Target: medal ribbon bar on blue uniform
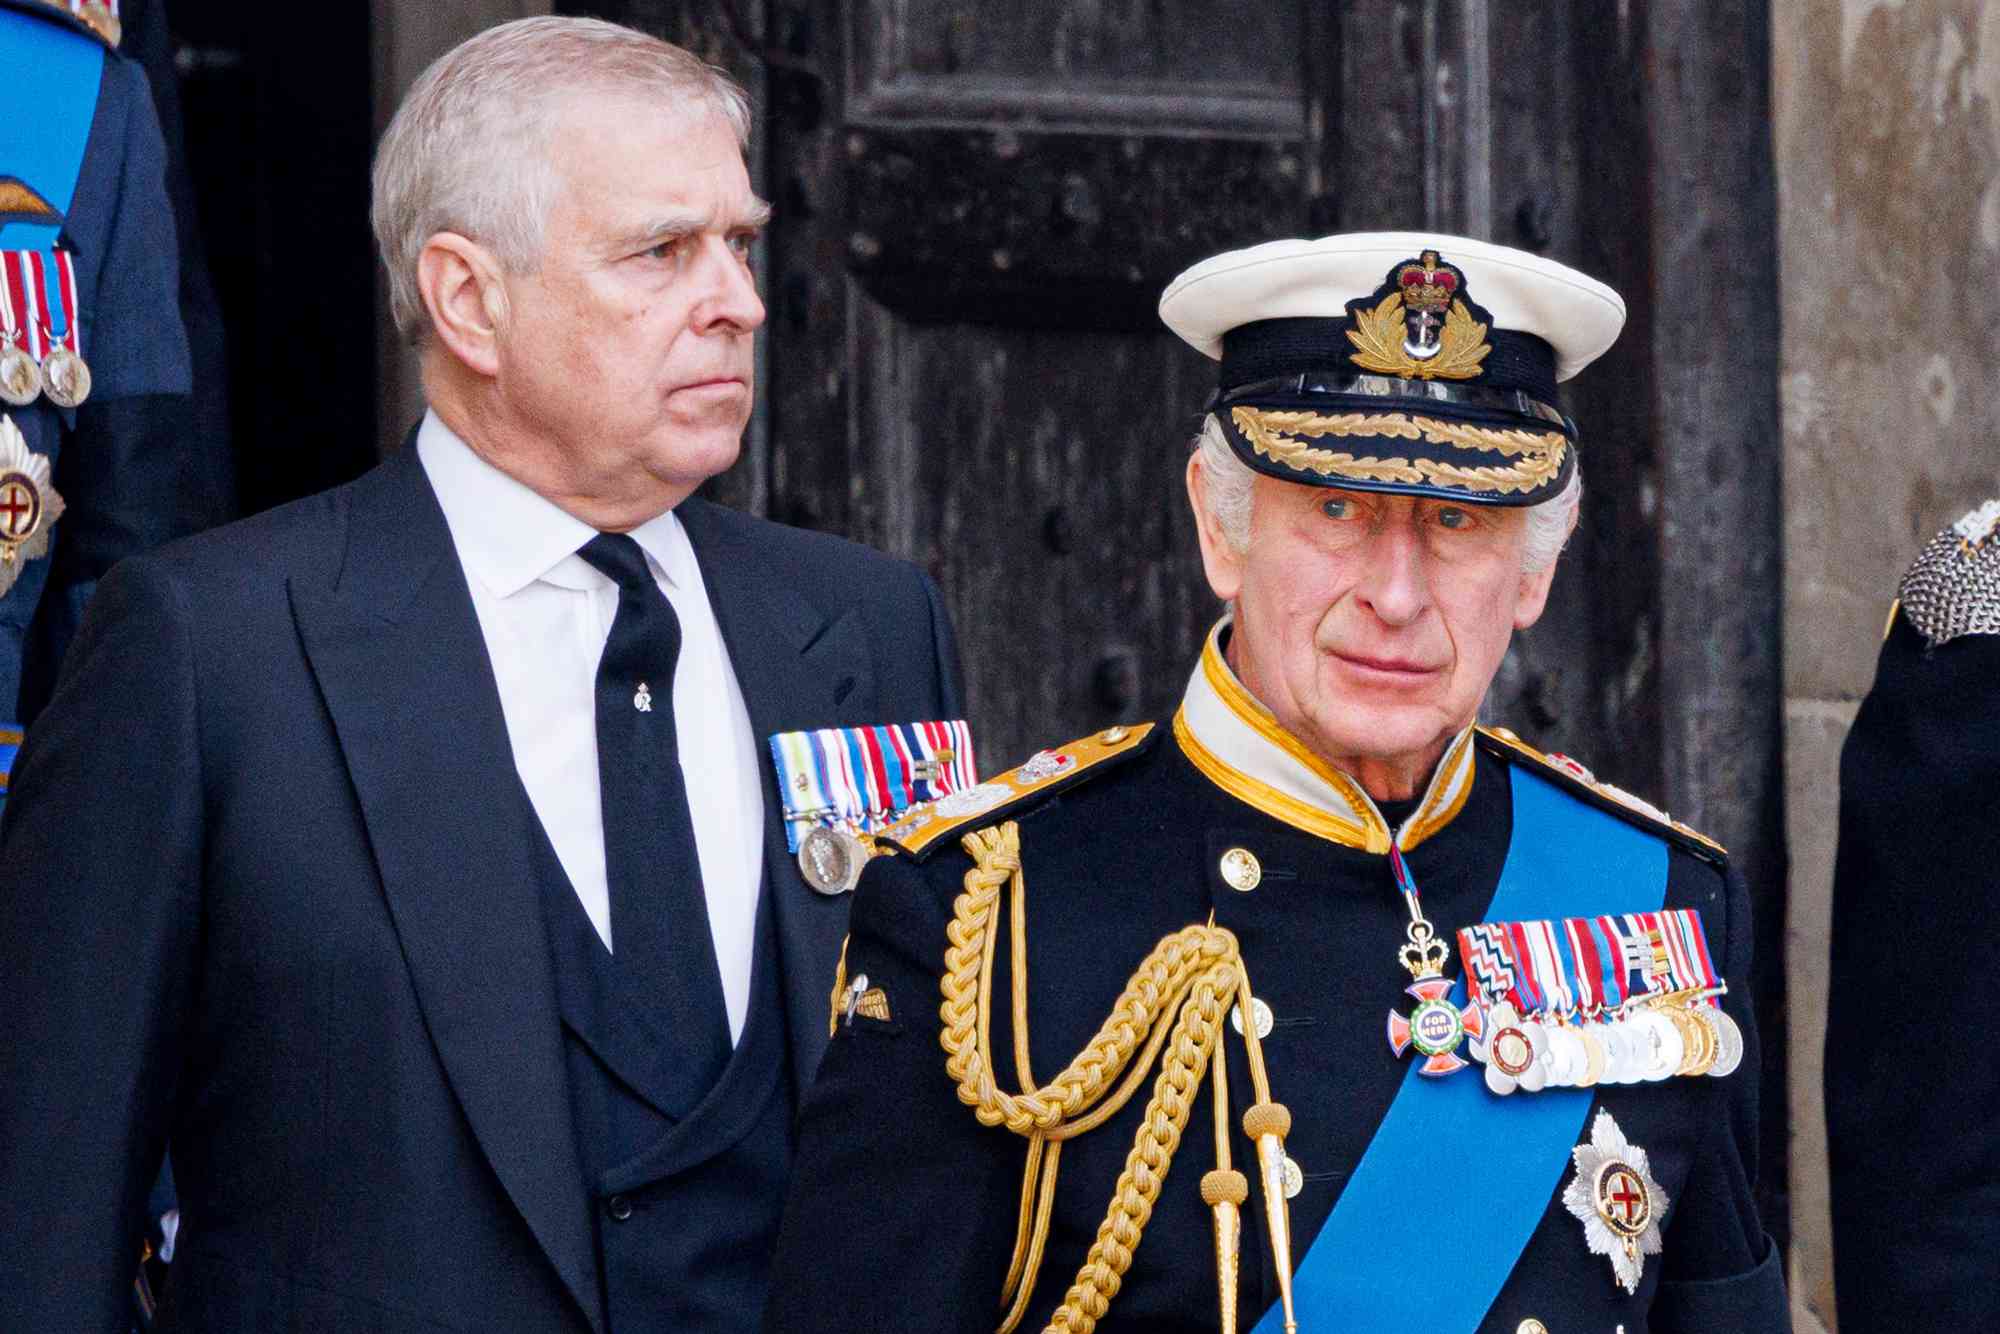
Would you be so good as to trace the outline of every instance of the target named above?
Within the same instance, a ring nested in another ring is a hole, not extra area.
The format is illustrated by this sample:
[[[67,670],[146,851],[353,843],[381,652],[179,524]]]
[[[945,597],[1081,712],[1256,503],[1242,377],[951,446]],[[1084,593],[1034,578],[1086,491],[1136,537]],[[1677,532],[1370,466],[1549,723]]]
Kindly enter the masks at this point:
[[[11,769],[24,738],[23,732],[17,728],[0,723],[0,809],[4,809],[5,801],[9,789]]]
[[[872,832],[893,822],[912,806],[977,784],[968,725],[962,720],[862,727],[828,728],[773,734],[769,739],[785,808],[784,819],[789,850],[796,852],[804,831],[818,825],[845,828],[855,833]]]
[[[1430,1334],[1469,1334],[1480,1325],[1554,1197],[1595,1095],[1593,1089],[1548,1089],[1529,1099],[1495,1097],[1477,1080],[1421,1078],[1413,1067],[1325,1224],[1298,1266],[1292,1286],[1300,1327],[1329,1330],[1423,1330]],[[1519,768],[1512,771],[1513,838],[1487,918],[1522,921],[1658,906],[1666,894],[1667,846]],[[1478,1245],[1454,1245],[1452,1273],[1427,1282],[1412,1246],[1422,1239],[1477,1238]],[[1436,1189],[1412,1190],[1412,1179],[1448,1165],[1454,1180]],[[1283,1313],[1274,1306],[1255,1327],[1255,1334],[1279,1334]],[[1465,1004],[1462,982],[1452,998]]]

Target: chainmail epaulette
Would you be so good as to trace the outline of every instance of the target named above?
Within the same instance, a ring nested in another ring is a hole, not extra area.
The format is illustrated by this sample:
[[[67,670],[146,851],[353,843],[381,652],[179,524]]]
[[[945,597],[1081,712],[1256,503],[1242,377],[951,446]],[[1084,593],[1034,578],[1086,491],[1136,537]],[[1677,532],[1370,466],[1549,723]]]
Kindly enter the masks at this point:
[[[1968,634],[2000,634],[2000,498],[1986,502],[1938,534],[1921,552],[1901,583],[1899,597],[1904,617],[1934,646]]]

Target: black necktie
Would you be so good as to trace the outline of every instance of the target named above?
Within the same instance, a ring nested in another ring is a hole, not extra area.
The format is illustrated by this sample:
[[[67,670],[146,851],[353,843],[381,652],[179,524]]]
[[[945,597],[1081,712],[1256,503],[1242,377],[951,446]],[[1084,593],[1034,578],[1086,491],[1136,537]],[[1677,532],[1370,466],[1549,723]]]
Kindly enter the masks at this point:
[[[657,1003],[657,1013],[690,1088],[704,1092],[714,1085],[729,1057],[730,1037],[680,758],[673,706],[673,682],[681,641],[679,618],[653,578],[639,544],[624,534],[599,534],[578,553],[619,585],[618,609],[597,671],[595,701],[602,811],[615,967]]]

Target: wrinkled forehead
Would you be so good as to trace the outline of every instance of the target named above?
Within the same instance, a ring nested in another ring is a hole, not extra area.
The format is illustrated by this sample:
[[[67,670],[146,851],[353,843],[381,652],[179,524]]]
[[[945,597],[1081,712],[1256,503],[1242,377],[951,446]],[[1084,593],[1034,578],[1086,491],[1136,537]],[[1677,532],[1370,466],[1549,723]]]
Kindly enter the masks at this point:
[[[733,126],[717,109],[698,99],[691,104],[661,103],[625,96],[574,100],[552,127],[548,148],[554,192],[551,212],[589,230],[628,233],[667,221],[687,231],[757,224],[768,210],[750,187],[744,152]]]

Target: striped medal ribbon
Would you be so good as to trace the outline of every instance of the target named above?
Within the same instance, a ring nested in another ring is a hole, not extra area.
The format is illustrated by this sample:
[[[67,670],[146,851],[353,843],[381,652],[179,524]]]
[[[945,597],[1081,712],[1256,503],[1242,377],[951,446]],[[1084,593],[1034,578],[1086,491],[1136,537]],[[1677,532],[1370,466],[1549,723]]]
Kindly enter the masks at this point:
[[[770,744],[780,785],[788,847],[796,856],[807,884],[821,893],[837,894],[853,888],[870,853],[865,837],[900,819],[911,808],[977,784],[968,724],[962,720],[804,730],[771,735]]]

